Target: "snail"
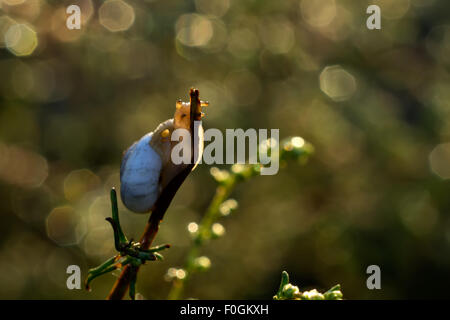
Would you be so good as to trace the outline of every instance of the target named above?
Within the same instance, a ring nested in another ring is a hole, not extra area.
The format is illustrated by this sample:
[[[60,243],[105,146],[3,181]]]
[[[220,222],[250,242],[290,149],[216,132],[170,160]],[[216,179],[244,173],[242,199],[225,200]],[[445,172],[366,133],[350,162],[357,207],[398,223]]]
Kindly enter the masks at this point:
[[[158,125],[155,130],[145,135],[133,144],[130,148],[126,150],[122,159],[120,170],[120,176],[121,186],[120,191],[122,201],[127,208],[133,212],[138,213],[147,213],[152,211],[155,203],[162,191],[175,176],[188,166],[188,164],[174,164],[171,160],[171,152],[175,145],[185,141],[171,141],[172,132],[177,129],[185,129],[191,132],[191,103],[178,100],[176,103],[176,107],[173,119],[166,120]],[[196,128],[199,139],[196,139],[198,155],[194,162],[197,164],[201,157],[203,148],[203,130],[200,119],[199,124]],[[208,105],[208,102],[201,101],[198,110]],[[200,112],[199,120],[204,114]]]

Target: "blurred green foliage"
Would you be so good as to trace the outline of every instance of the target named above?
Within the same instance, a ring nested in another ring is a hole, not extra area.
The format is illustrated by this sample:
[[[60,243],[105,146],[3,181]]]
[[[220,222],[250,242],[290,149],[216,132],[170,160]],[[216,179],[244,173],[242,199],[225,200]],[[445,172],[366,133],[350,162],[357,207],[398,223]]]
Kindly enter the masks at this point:
[[[100,277],[93,292],[66,289],[67,265],[79,264],[85,277],[88,269],[114,254],[112,229],[103,219],[110,215],[109,189],[119,185],[118,172],[123,149],[173,115],[176,98],[185,99],[189,87],[198,87],[202,99],[210,101],[204,123],[205,128],[280,128],[280,137],[300,135],[315,146],[315,154],[306,168],[293,166],[273,176],[259,176],[237,187],[232,196],[240,203],[237,214],[224,222],[228,235],[204,249],[211,262],[210,272],[196,275],[184,294],[198,298],[268,298],[277,290],[279,270],[289,270],[294,283],[323,289],[338,281],[345,289],[346,298],[446,298],[450,272],[450,143],[450,2],[443,0],[375,0],[371,1],[333,0],[221,0],[171,1],[154,0],[100,1],[0,0],[0,265],[0,298],[105,298],[115,278],[111,276]],[[213,194],[215,183],[209,176],[209,166],[201,164],[183,184],[167,213],[156,242],[173,244],[164,262],[142,268],[137,290],[147,299],[166,298],[171,284],[163,279],[169,266],[182,265],[190,240],[186,225],[199,219]],[[123,232],[137,239],[142,232],[148,216],[131,214],[118,202]],[[372,32],[365,27],[368,4],[380,4],[382,16],[382,30]],[[80,4],[83,24],[80,30],[67,30],[65,8],[70,4]],[[382,267],[382,290],[366,289],[366,268],[373,263]]]
[[[216,167],[212,167],[210,172],[214,179],[218,184],[214,196],[198,224],[194,222],[188,223],[188,231],[191,233],[192,239],[191,247],[187,250],[185,264],[180,268],[169,268],[165,278],[172,281],[172,286],[167,298],[171,300],[183,299],[183,293],[187,281],[192,277],[195,272],[209,270],[211,265],[210,259],[206,256],[200,256],[202,250],[202,246],[207,243],[212,239],[217,239],[221,237],[225,234],[225,228],[218,222],[220,218],[228,216],[237,209],[238,205],[237,201],[231,198],[227,199],[233,192],[238,183],[245,182],[250,179],[260,175],[263,169],[261,164],[233,164],[229,170],[221,170]],[[263,149],[272,156],[274,151],[278,154],[280,165],[286,167],[288,160],[301,164],[305,164],[314,151],[313,146],[300,137],[286,137],[280,142],[269,139],[260,143],[260,150]],[[280,151],[278,152],[273,149],[274,145]]]
[[[289,276],[287,272],[283,271],[280,285],[279,289],[277,293],[273,298],[275,300],[343,300],[343,295],[339,284],[334,286],[325,292],[320,294],[317,289],[313,289],[309,291],[300,292],[299,288],[289,283]]]

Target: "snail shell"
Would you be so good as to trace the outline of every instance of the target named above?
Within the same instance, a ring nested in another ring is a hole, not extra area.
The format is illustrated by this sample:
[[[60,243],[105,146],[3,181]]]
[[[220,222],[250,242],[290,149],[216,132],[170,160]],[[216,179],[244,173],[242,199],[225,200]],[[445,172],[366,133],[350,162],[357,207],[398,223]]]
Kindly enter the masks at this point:
[[[170,137],[174,129],[181,128],[190,129],[190,104],[178,101],[174,119],[170,119],[162,123],[152,132],[145,135],[131,146],[125,153],[123,157],[120,170],[121,190],[121,199],[125,206],[130,210],[136,213],[146,213],[151,211],[163,188],[169,183],[172,178],[188,165],[184,164],[175,165],[171,160],[171,151],[173,146],[178,143],[170,141]],[[198,129],[199,138],[199,156],[196,162],[201,158],[203,147],[203,129],[201,124]]]
[[[124,156],[121,167],[120,175],[121,181],[121,198],[126,207],[135,212],[145,212],[149,211],[157,199],[159,192],[159,180],[162,167],[162,160],[160,156],[150,145],[153,133],[149,133],[143,137],[129,148]]]

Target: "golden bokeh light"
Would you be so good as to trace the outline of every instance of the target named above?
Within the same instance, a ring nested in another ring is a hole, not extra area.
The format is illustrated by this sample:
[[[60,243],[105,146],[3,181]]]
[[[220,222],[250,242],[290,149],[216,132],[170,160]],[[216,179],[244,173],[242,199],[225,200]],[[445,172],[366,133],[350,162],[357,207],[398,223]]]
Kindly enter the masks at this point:
[[[184,45],[193,47],[204,46],[210,41],[214,34],[212,25],[211,21],[207,18],[201,15],[195,14],[185,14],[178,19],[176,23],[176,39]]]
[[[100,186],[100,181],[99,177],[95,175],[92,171],[85,169],[78,170],[74,170],[68,174],[64,181],[64,194],[67,200],[74,201],[80,199],[84,194],[97,188]]]
[[[81,239],[84,235],[85,229],[81,220],[79,216],[72,207],[69,206],[55,207],[49,214],[46,220],[46,229],[48,237],[59,245],[64,246],[77,244]]]
[[[211,260],[207,257],[205,256],[200,256],[195,259],[194,264],[198,267],[202,269],[206,269],[210,268],[211,264]]]
[[[222,224],[218,223],[214,223],[211,228],[212,233],[216,236],[219,237],[223,236],[225,233],[225,229]]]
[[[354,31],[360,28],[355,24],[356,20],[353,13],[340,5],[336,5],[336,15],[332,22],[325,26],[318,28],[319,32],[325,36],[335,41],[342,41],[350,36]]]
[[[320,87],[322,91],[326,94],[332,99],[336,101],[343,101],[348,99],[355,93],[356,89],[356,81],[353,75],[352,75],[340,66],[336,65],[337,66],[328,66],[321,72],[320,77]]]
[[[2,0],[3,4],[11,6],[19,5],[25,3],[26,0]]]
[[[433,172],[437,175],[443,179],[450,179],[450,143],[444,143],[436,146],[431,152],[429,158],[430,165]]]
[[[222,216],[228,216],[233,210],[237,209],[238,205],[237,201],[233,199],[229,199],[225,201],[220,205],[219,212],[220,212]]]
[[[295,35],[293,27],[287,20],[270,18],[267,22],[261,23],[260,30],[260,37],[265,47],[270,51],[275,54],[283,54],[289,52],[295,43]]]
[[[196,233],[198,230],[198,224],[194,222],[190,222],[192,223],[189,223],[187,228],[190,233]]]
[[[82,242],[82,247],[85,253],[90,256],[96,258],[103,258],[114,253],[113,238],[111,227],[107,225],[100,225],[100,226],[88,229],[89,231],[84,238]]]
[[[225,48],[227,44],[228,40],[228,30],[225,24],[221,19],[212,18],[208,20],[211,24],[212,30],[212,35],[210,39],[205,46],[201,47],[204,51],[209,52],[221,52],[223,48]]]
[[[3,9],[8,15],[13,16],[19,19],[19,18],[30,23],[36,20],[40,16],[42,8],[44,1],[42,0],[3,0]],[[0,4],[1,5],[2,0]]]
[[[102,5],[99,10],[99,22],[107,29],[112,32],[124,31],[129,29],[133,24],[135,20],[135,13],[133,7],[121,0],[106,0]]]
[[[337,10],[335,0],[301,0],[300,4],[300,8],[301,14],[303,18],[310,26],[315,27],[323,27],[329,25],[333,20],[336,16]]]
[[[184,279],[186,277],[186,273],[185,270],[181,269],[178,269],[176,272],[176,277],[179,279]]]
[[[40,186],[46,179],[48,175],[48,165],[45,158],[31,151],[13,145],[9,146],[0,143],[0,179],[5,181],[8,183],[24,187],[28,187],[32,188]]]
[[[105,218],[111,216],[111,206],[110,201],[108,196],[99,196],[94,199],[89,207],[88,212],[87,224],[89,228],[92,228],[104,225]]]
[[[12,24],[8,29],[5,35],[5,42],[6,46],[10,52],[17,56],[26,56],[31,55],[36,48],[38,44],[38,40],[36,32],[28,25],[24,24]]]

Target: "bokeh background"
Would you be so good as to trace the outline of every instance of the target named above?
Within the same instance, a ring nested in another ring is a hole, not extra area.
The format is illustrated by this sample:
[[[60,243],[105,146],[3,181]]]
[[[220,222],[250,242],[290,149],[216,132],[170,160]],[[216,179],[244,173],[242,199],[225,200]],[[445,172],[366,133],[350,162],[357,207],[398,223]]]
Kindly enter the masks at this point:
[[[301,290],[309,288],[327,289],[339,282],[347,299],[449,298],[450,258],[450,2],[443,0],[281,0],[199,0],[193,1],[97,0],[0,0],[0,299],[103,299],[116,279],[110,274],[93,281],[93,292],[66,289],[67,265],[78,264],[84,278],[88,270],[113,254],[112,230],[103,217],[110,216],[109,189],[120,184],[118,173],[123,149],[173,114],[176,98],[186,100],[190,86],[198,87],[202,98],[210,102],[204,124],[205,128],[279,128],[281,137],[300,135],[315,146],[316,153],[304,167],[291,162],[275,176],[258,176],[240,185],[233,194],[240,208],[220,222],[227,231],[224,236],[207,244],[202,253],[210,258],[211,270],[195,275],[186,288],[185,297],[208,299],[270,299],[277,290],[282,269],[288,271]],[[168,268],[182,266],[191,239],[186,225],[199,221],[216,188],[207,165],[201,165],[192,173],[177,194],[162,225],[156,243],[172,243],[163,262],[150,264],[140,271],[137,290],[147,299],[165,299],[171,284],[165,278]],[[129,213],[120,203],[121,220],[126,233],[136,239],[141,234],[148,216]],[[65,8],[72,3],[82,7],[82,30],[67,30]],[[381,6],[382,30],[366,29],[366,7],[372,3]],[[381,266],[382,290],[367,290],[366,267],[372,264]]]

